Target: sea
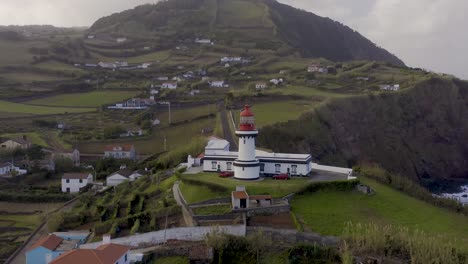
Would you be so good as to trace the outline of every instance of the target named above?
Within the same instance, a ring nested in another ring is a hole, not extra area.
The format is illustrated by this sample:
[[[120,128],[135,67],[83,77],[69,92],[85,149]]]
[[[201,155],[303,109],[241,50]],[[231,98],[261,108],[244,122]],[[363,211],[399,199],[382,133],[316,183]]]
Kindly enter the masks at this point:
[[[454,199],[461,202],[463,204],[468,205],[468,185],[461,186],[461,188],[462,191],[457,193],[443,193],[439,195],[448,198]]]

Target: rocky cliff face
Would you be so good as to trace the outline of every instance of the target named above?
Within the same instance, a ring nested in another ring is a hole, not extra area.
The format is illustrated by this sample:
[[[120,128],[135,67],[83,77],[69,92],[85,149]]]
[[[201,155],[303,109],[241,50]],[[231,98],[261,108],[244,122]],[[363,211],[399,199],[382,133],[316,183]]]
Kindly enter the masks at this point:
[[[456,80],[433,79],[421,83],[414,88],[401,93],[387,93],[334,101],[312,113],[303,116],[298,120],[263,128],[259,137],[259,145],[278,151],[296,151],[310,153],[319,161],[323,163],[351,166],[361,163],[378,163],[389,171],[406,176],[428,185],[435,181],[455,179],[468,179],[468,83]]]

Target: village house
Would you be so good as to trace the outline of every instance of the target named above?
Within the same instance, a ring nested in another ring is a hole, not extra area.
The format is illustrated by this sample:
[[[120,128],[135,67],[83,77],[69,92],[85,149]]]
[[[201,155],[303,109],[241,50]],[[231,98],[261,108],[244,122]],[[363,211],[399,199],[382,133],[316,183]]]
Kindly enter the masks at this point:
[[[187,72],[182,75],[184,79],[185,78],[186,79],[190,79],[194,78],[195,75],[193,71],[189,71]]]
[[[127,38],[125,37],[120,37],[116,39],[116,42],[119,43],[123,43],[127,41]]]
[[[155,78],[159,81],[168,81],[169,79],[170,78],[166,76],[163,76]]]
[[[271,79],[270,82],[271,83],[275,85],[279,85],[279,84],[283,83],[284,80],[281,78],[277,79]]]
[[[161,86],[162,89],[177,89],[178,85],[175,81],[174,83],[163,83]]]
[[[151,89],[149,93],[152,95],[158,95],[159,93],[160,92],[156,89]]]
[[[196,89],[192,89],[188,94],[192,96],[194,96],[200,93],[200,90]]]
[[[259,90],[267,88],[267,84],[263,82],[259,82],[261,83],[256,83],[255,86],[256,89]]]
[[[224,82],[226,81],[211,81],[210,83],[210,87],[217,88],[229,87],[229,85]]]
[[[144,170],[137,171],[133,171],[129,169],[125,168],[113,173],[106,178],[106,185],[109,186],[116,186],[126,181],[130,181],[130,182],[134,181],[147,174],[149,172]]]
[[[241,63],[242,61],[242,57],[223,57],[220,59],[221,63]]]
[[[27,170],[20,169],[20,168],[15,166],[13,163],[7,162],[2,162],[4,163],[0,163],[0,176],[11,176],[15,174],[18,175],[22,175],[27,173]]]
[[[211,44],[212,46],[213,42],[210,40],[212,39],[202,39],[196,38],[194,42],[198,44]]]
[[[153,64],[151,63],[142,63],[142,64],[137,66],[137,68],[144,69],[150,68],[149,67]]]
[[[51,262],[58,257],[68,251],[75,249],[80,245],[86,242],[90,234],[89,232],[57,232],[48,235],[42,238],[31,246],[26,252],[26,264],[47,264]]]
[[[62,192],[65,193],[78,193],[81,189],[85,187],[89,184],[93,183],[93,178],[92,174],[88,173],[65,173],[62,177],[61,182]]]
[[[115,244],[111,243],[110,235],[104,235],[103,238],[103,244],[95,249],[74,249],[63,254],[53,260],[50,264],[68,264],[72,263],[97,264],[130,264],[130,246]]]
[[[80,165],[80,152],[77,148],[74,149],[70,151],[58,152],[53,154],[53,159],[68,159],[72,160],[73,164],[75,167],[79,167]]]
[[[90,39],[94,39],[95,37],[95,35],[88,35],[87,38]]]
[[[143,47],[143,50],[147,51],[151,49],[152,48],[148,46],[144,46],[146,47]]]
[[[381,85],[379,86],[381,90],[392,91],[399,91],[400,89],[400,85],[398,84],[394,84],[396,85]]]
[[[317,64],[312,64],[314,65],[309,65],[307,71],[310,73],[318,73],[327,74],[328,72],[328,68],[326,67],[322,67],[321,65]]]
[[[0,150],[13,150],[18,148],[22,149],[26,149],[30,147],[31,145],[30,141],[28,140],[26,135],[23,135],[23,136],[19,138],[15,138],[7,139],[3,140],[0,144]]]
[[[143,134],[143,130],[141,128],[138,128],[134,129],[128,129],[126,133],[123,133],[119,135],[121,138],[125,137],[129,137],[142,136]]]
[[[134,145],[110,145],[106,146],[104,151],[104,155],[107,159],[111,157],[117,159],[128,159],[135,160],[136,158],[136,154],[135,150]]]

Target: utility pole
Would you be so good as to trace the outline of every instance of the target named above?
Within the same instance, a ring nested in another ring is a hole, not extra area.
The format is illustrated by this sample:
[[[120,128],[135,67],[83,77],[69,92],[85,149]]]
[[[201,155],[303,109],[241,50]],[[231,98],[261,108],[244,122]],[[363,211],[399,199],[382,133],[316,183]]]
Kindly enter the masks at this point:
[[[164,151],[167,151],[167,138],[165,134],[164,135]]]

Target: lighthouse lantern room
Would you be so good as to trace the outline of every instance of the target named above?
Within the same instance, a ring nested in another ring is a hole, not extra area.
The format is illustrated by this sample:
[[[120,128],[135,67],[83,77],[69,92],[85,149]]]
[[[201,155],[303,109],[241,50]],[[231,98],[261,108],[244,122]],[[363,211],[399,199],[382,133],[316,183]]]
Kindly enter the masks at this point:
[[[247,180],[255,180],[259,178],[260,172],[260,163],[256,156],[255,139],[258,134],[258,132],[255,127],[255,116],[251,111],[249,105],[245,105],[244,109],[240,115],[240,119],[239,130],[236,131],[236,134],[239,138],[239,153],[237,158],[234,163],[234,177],[238,179]]]

